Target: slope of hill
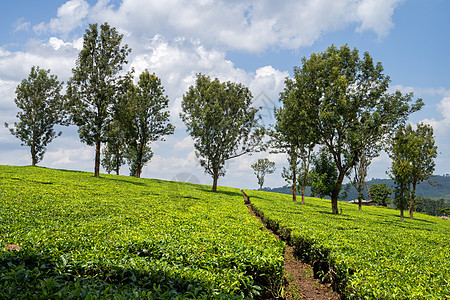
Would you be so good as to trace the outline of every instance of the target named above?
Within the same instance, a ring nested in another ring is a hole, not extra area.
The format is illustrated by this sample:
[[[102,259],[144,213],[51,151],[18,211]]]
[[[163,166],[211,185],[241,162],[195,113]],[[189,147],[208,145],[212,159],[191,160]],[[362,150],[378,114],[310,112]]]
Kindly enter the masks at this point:
[[[365,207],[359,212],[357,206],[343,202],[339,203],[341,215],[332,215],[330,201],[316,198],[307,198],[304,205],[292,201],[290,196],[267,192],[249,191],[252,208],[260,215],[267,226],[284,237],[294,248],[298,256],[312,264],[317,276],[332,283],[339,291],[344,298],[357,299],[448,299],[450,295],[450,221],[423,214],[417,213],[414,220],[406,219],[401,223],[398,211],[382,207]]]
[[[93,177],[91,173],[30,167],[0,166],[0,299],[25,298],[53,299],[57,298],[174,299],[209,297],[218,298],[232,298],[253,297],[261,293],[272,295],[278,293],[283,278],[283,258],[284,244],[262,229],[262,225],[248,213],[239,190],[221,187],[218,193],[212,193],[209,186],[109,175],[103,175],[99,178]]]

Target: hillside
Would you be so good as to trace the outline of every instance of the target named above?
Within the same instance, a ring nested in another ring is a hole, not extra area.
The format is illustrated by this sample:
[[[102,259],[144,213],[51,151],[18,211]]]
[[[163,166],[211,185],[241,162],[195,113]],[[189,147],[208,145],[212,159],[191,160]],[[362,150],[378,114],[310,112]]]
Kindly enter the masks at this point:
[[[435,199],[443,198],[450,203],[450,176],[446,176],[436,175],[431,179],[437,184],[432,185],[427,182],[423,182],[417,185],[417,189],[416,194],[425,197],[429,197]],[[371,184],[375,184],[384,183],[393,189],[394,183],[392,179],[372,179],[367,182],[369,188]],[[291,190],[286,184],[286,186],[275,188],[263,188],[264,191],[268,191],[277,193],[292,194]],[[350,183],[347,193],[347,197],[343,197],[342,200],[349,200],[357,198],[357,193],[354,187]],[[309,196],[311,195],[311,191],[310,187],[306,187],[306,195]],[[343,189],[347,188],[344,185]],[[367,192],[365,196],[367,199]]]
[[[25,298],[112,298],[179,299],[207,297],[222,298],[232,298],[253,297],[261,293],[269,295],[277,293],[283,276],[283,259],[284,243],[262,229],[262,224],[249,214],[238,189],[220,187],[219,193],[212,193],[209,186],[109,175],[96,178],[90,173],[32,167],[0,166],[0,186],[1,190],[0,209],[0,299]]]
[[[221,299],[276,298],[282,295],[284,278],[283,263],[284,243],[265,230],[260,222],[250,214],[238,189],[221,187],[217,193],[211,193],[211,186],[103,174],[97,179],[91,173],[33,167],[0,166],[0,299],[24,298],[51,299],[57,298],[178,299]],[[305,206],[292,202],[290,196],[277,193],[248,191],[252,208],[272,230],[278,233],[294,247],[297,256],[311,263],[316,276],[331,283],[345,298],[445,299],[450,293],[450,246],[449,242],[450,221],[417,213],[414,220],[400,222],[397,210],[378,207],[364,207],[360,213],[355,205],[339,202],[341,215],[332,215],[329,201],[315,198],[307,198]]]
[[[312,264],[319,278],[330,281],[344,298],[365,299],[448,299],[450,295],[450,221],[416,212],[414,220],[406,219],[401,223],[398,210],[381,207],[365,207],[359,212],[357,206],[343,202],[339,202],[340,215],[331,214],[331,201],[314,198],[306,198],[305,205],[292,201],[290,196],[275,193],[248,191],[252,207],[263,220],[268,227],[282,236],[294,247],[297,256]]]

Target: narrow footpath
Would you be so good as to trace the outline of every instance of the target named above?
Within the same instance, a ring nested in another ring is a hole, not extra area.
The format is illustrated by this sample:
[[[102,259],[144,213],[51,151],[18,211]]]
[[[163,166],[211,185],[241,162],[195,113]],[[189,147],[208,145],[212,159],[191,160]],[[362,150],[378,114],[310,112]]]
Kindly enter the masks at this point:
[[[332,287],[328,284],[321,283],[319,279],[314,278],[313,269],[310,265],[299,260],[295,257],[293,248],[286,243],[286,247],[284,257],[284,271],[286,283],[284,293],[284,299],[291,300],[305,299],[324,300],[335,300],[340,299],[339,294],[333,291]],[[274,235],[277,239],[281,239],[279,236],[269,229],[268,229],[259,216],[258,217],[252,209],[247,195],[242,191],[245,203],[249,210],[250,214],[256,218],[263,224],[265,229]]]

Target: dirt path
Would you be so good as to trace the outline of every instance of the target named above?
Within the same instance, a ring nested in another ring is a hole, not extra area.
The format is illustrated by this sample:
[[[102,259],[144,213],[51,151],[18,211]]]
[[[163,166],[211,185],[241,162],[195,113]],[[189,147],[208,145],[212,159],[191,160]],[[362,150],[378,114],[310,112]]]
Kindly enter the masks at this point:
[[[321,283],[320,280],[314,278],[313,270],[311,266],[295,258],[293,248],[287,244],[286,246],[284,257],[284,264],[286,284],[284,294],[285,299],[292,300],[303,299],[326,300],[333,300],[340,299],[339,294],[333,291],[330,285]],[[265,226],[260,217],[255,214],[250,205],[248,199],[245,199],[246,195],[244,195],[244,199],[251,215],[257,218],[264,225],[265,229],[272,233],[279,239],[281,238],[273,232]]]

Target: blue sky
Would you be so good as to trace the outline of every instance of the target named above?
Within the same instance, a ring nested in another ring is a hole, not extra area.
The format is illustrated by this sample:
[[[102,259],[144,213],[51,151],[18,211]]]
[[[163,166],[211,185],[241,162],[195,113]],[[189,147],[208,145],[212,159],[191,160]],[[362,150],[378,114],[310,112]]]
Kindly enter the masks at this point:
[[[363,52],[368,51],[375,60],[382,62],[386,74],[390,76],[392,90],[411,91],[426,102],[424,108],[411,116],[410,123],[425,122],[434,126],[439,153],[435,174],[450,173],[450,148],[448,143],[450,136],[450,61],[449,56],[450,2],[443,0],[426,1],[422,0],[399,1],[357,0],[227,1],[211,0],[185,1],[133,0],[115,1],[99,0],[41,1],[20,0],[2,2],[0,41],[0,124],[15,122],[16,108],[14,102],[15,88],[28,74],[33,65],[48,69],[62,81],[67,83],[82,43],[82,36],[88,24],[108,22],[124,35],[124,40],[132,49],[126,69],[134,67],[137,75],[147,68],[161,78],[170,100],[171,119],[176,126],[175,134],[153,144],[154,158],[143,170],[143,177],[166,179],[190,177],[193,181],[211,185],[212,179],[203,172],[195,157],[193,143],[179,117],[182,95],[193,82],[196,73],[201,72],[220,79],[241,82],[250,88],[255,98],[255,104],[263,106],[264,125],[274,122],[271,112],[274,105],[278,105],[278,94],[283,88],[285,77],[292,75],[292,68],[300,64],[301,58],[324,50],[332,44],[339,46],[347,43]],[[94,149],[80,143],[75,126],[61,128],[64,134],[51,143],[40,165],[47,167],[93,171]],[[257,181],[249,166],[259,158],[268,157],[277,163],[277,173],[267,176],[265,186],[276,187],[286,184],[280,175],[287,159],[282,155],[261,153],[229,161],[226,166],[227,173],[218,184],[243,188],[257,188]],[[29,151],[2,126],[0,130],[0,164],[30,165]],[[383,152],[371,165],[368,177],[386,178],[391,161]],[[129,174],[126,165],[120,173]]]

